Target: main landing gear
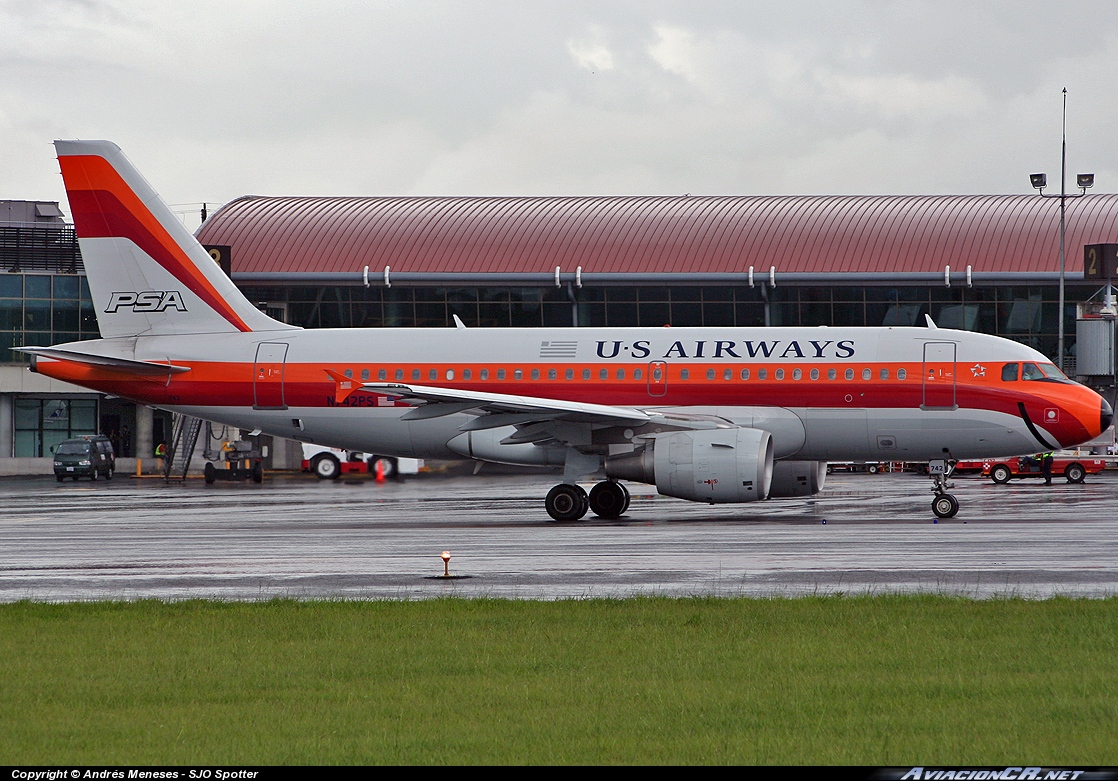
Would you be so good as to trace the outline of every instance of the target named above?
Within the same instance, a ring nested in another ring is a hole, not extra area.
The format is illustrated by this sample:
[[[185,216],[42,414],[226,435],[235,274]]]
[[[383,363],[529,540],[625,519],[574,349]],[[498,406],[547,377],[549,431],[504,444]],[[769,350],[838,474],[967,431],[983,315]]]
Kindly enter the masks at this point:
[[[629,507],[630,495],[624,485],[608,479],[595,485],[588,495],[580,486],[566,483],[554,486],[548,493],[545,499],[545,507],[549,516],[556,521],[575,521],[580,519],[589,511],[604,519],[612,520],[621,517]]]
[[[954,465],[953,462],[949,467],[946,461],[941,459],[929,463],[929,473],[933,480],[933,485],[931,489],[935,496],[932,503],[932,511],[937,518],[946,519],[954,517],[959,512],[959,502],[954,495],[947,493],[947,489],[955,486],[947,481],[948,475]]]

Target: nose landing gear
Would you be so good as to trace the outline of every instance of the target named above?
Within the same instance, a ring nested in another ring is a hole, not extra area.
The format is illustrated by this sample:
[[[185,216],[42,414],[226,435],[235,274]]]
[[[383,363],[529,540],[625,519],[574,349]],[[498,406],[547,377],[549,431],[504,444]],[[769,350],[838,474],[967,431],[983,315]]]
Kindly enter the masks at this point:
[[[937,518],[946,519],[954,517],[959,512],[959,502],[955,496],[947,492],[947,489],[955,487],[953,483],[949,483],[947,477],[954,464],[949,465],[943,458],[929,462],[929,474],[934,481],[931,490],[935,495],[932,504],[932,511]]]

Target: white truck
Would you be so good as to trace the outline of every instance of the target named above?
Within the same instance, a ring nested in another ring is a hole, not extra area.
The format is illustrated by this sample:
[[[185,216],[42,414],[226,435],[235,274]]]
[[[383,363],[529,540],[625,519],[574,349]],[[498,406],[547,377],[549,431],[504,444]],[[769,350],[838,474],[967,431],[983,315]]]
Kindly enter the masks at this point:
[[[319,479],[336,479],[344,474],[377,474],[378,463],[384,477],[390,479],[401,479],[406,475],[413,475],[418,473],[423,463],[421,459],[388,457],[374,454],[368,455],[355,451],[349,451],[306,443],[302,443],[303,453],[302,470],[313,472]]]

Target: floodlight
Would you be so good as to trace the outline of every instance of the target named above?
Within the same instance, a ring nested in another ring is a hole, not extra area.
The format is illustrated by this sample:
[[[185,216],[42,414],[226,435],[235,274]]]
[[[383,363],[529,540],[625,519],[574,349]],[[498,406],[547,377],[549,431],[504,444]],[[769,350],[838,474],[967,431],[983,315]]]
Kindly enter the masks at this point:
[[[1047,177],[1045,173],[1036,173],[1030,175],[1031,186],[1037,189],[1044,189],[1047,185]]]
[[[1076,181],[1078,188],[1085,189],[1093,187],[1094,183],[1094,173],[1081,174],[1077,174]]]

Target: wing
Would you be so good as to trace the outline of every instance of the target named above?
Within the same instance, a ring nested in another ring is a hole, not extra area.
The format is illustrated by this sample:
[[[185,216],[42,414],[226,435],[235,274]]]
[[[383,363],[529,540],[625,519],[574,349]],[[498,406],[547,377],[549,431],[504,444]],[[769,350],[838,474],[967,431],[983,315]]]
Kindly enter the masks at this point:
[[[481,417],[466,426],[467,429],[488,428],[507,425],[524,425],[531,422],[550,420],[607,425],[641,425],[648,422],[653,416],[639,409],[535,397],[406,384],[376,383],[362,383],[359,389],[393,396],[421,406],[403,416],[407,420],[426,419],[475,410]]]

